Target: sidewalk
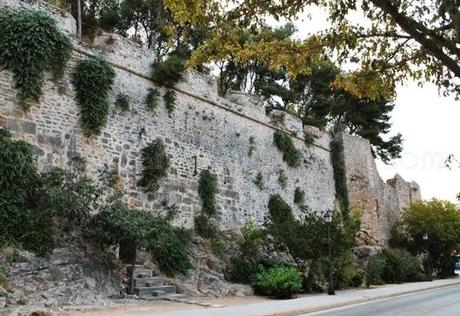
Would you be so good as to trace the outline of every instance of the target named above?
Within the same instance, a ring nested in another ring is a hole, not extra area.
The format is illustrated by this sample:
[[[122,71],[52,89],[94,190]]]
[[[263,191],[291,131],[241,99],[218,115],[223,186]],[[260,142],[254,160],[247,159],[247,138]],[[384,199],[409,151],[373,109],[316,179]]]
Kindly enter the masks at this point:
[[[215,316],[266,316],[273,315],[280,316],[297,315],[302,313],[311,312],[349,305],[406,294],[432,289],[449,286],[460,286],[460,279],[437,280],[430,282],[407,283],[405,284],[384,286],[376,288],[355,290],[337,291],[336,296],[320,295],[312,295],[290,300],[272,300],[259,303],[230,306],[221,308],[203,308],[191,309],[161,313],[147,312],[127,312],[123,315],[132,316]]]

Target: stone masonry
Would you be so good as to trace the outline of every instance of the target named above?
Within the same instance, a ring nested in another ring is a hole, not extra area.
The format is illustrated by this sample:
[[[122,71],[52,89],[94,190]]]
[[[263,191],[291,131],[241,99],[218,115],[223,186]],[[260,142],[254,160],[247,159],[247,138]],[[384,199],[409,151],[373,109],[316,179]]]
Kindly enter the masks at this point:
[[[179,213],[174,224],[193,228],[193,218],[202,211],[197,191],[198,176],[194,173],[210,167],[217,174],[219,182],[218,206],[220,229],[238,229],[249,217],[261,224],[266,215],[269,196],[278,192],[292,207],[295,188],[300,187],[305,193],[305,202],[314,211],[321,212],[334,207],[335,198],[334,179],[329,146],[330,135],[312,127],[303,128],[300,120],[287,114],[284,123],[277,125],[271,122],[257,98],[234,92],[226,98],[218,97],[215,79],[197,72],[188,72],[176,88],[178,100],[175,114],[170,118],[162,103],[154,113],[147,110],[144,100],[149,88],[155,87],[149,78],[152,55],[149,51],[117,35],[111,34],[99,34],[90,49],[74,41],[74,51],[60,94],[53,81],[47,80],[41,100],[27,112],[19,111],[11,72],[0,70],[0,127],[8,127],[15,137],[25,140],[34,145],[40,169],[46,170],[53,166],[66,168],[71,152],[76,151],[86,160],[88,173],[96,179],[103,170],[115,170],[120,177],[122,186],[130,205],[157,213],[163,212],[163,201],[178,206]],[[420,198],[418,186],[397,177],[386,184],[380,179],[367,141],[357,137],[343,135],[345,162],[351,204],[364,208],[363,220],[379,243],[387,238],[389,226],[408,203]],[[102,55],[114,66],[116,77],[110,98],[111,110],[106,127],[99,136],[88,138],[83,135],[79,126],[79,108],[75,101],[70,75],[78,61],[92,55]],[[150,142],[158,137],[162,139],[171,158],[171,167],[158,192],[146,195],[137,185],[142,169],[139,152]],[[291,134],[295,145],[302,152],[303,160],[299,168],[289,168],[282,159],[282,155],[273,144],[273,134],[278,128]],[[61,27],[72,35],[76,23],[70,15],[56,13],[57,9],[38,1],[2,0],[0,8],[41,8],[55,17]],[[126,94],[130,97],[130,110],[123,114],[112,105],[118,92]],[[317,136],[314,146],[306,146],[303,140],[304,130]],[[283,189],[278,182],[278,170],[284,170],[289,184]],[[253,183],[259,171],[263,174],[265,189],[261,190]],[[250,138],[255,140],[253,153],[249,156]]]

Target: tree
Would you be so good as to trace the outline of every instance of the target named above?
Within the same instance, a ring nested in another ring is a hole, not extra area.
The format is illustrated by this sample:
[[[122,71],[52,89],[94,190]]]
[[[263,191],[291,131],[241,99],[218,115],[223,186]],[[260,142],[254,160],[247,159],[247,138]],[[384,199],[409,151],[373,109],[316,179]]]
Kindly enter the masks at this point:
[[[438,200],[434,199],[429,201],[422,201],[411,204],[403,216],[400,222],[394,226],[390,243],[391,246],[405,248],[414,255],[428,253],[428,266],[432,269],[434,273],[441,277],[446,276],[453,275],[456,258],[460,250],[460,211],[456,205],[448,201]],[[425,233],[428,237],[427,241],[423,240]]]
[[[283,17],[292,18],[308,13],[308,6],[315,5],[324,8],[328,13],[331,26],[327,31],[319,33],[293,45],[265,45],[266,43],[251,47],[243,47],[237,54],[242,60],[251,55],[250,50],[267,59],[267,64],[274,68],[281,66],[295,73],[303,71],[305,67],[296,67],[298,57],[315,57],[325,50],[342,62],[353,62],[360,66],[360,70],[343,76],[337,83],[341,87],[359,97],[374,99],[393,97],[395,85],[411,78],[419,83],[434,82],[445,94],[454,93],[458,97],[460,93],[460,49],[458,45],[460,38],[460,15],[458,0],[404,1],[380,0],[353,0],[349,1],[315,0],[267,1],[263,0],[215,1],[199,0],[191,2],[185,2],[177,0],[165,0],[166,5],[180,21],[195,21],[213,16],[216,28],[231,21],[240,26],[244,25],[250,27],[263,23],[267,15],[278,19]],[[198,49],[193,59],[213,58],[210,46],[218,47],[232,32],[223,28],[214,34],[213,39],[206,44],[206,49],[202,50]],[[361,14],[364,18],[351,20],[348,16],[353,13]],[[228,2],[233,4],[229,10]],[[380,78],[374,75],[379,74]]]
[[[272,195],[268,203],[269,213],[269,217],[265,224],[268,233],[271,237],[273,242],[279,249],[287,251],[292,257],[299,269],[304,272],[306,286],[308,291],[312,291],[315,281],[321,268],[320,264],[324,261],[328,254],[327,233],[326,225],[321,216],[305,208],[299,218],[295,218],[289,205],[278,195]],[[355,237],[360,227],[360,221],[354,217],[348,216],[342,216],[336,213],[331,224],[331,235],[334,260],[338,263],[342,258],[351,253],[351,249],[355,244]]]

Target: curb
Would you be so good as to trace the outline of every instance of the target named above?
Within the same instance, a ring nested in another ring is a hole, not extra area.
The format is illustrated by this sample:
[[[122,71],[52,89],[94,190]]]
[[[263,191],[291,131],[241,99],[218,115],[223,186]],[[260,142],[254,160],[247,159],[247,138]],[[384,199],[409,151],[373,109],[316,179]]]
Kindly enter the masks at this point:
[[[383,295],[378,296],[370,298],[357,299],[346,302],[335,303],[327,305],[323,305],[315,307],[304,308],[300,309],[290,310],[278,312],[267,314],[263,314],[260,316],[294,316],[302,314],[323,311],[362,303],[380,300],[390,298],[401,296],[409,294],[432,290],[442,288],[460,285],[460,279],[457,282],[429,287],[421,289],[411,290],[391,294]]]

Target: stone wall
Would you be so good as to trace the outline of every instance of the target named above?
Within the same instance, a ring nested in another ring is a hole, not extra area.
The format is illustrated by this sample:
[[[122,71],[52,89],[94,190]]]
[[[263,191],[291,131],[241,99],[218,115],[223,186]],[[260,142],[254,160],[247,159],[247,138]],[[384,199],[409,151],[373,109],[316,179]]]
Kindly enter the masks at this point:
[[[389,237],[391,227],[401,215],[405,208],[411,203],[421,199],[420,189],[417,183],[413,182],[407,182],[400,176],[395,174],[395,177],[384,182],[380,177],[377,170],[375,161],[368,141],[361,138],[343,134],[339,137],[343,143],[347,190],[351,208],[363,213],[363,222],[366,230],[369,234],[372,243],[385,244]]]
[[[238,228],[250,217],[260,224],[266,215],[269,195],[278,193],[292,205],[295,188],[299,187],[305,191],[306,203],[313,211],[321,212],[334,207],[335,195],[333,171],[330,154],[330,135],[312,127],[303,128],[300,120],[287,114],[284,123],[277,125],[271,122],[257,98],[235,92],[224,98],[217,96],[216,79],[196,72],[189,72],[176,88],[178,99],[176,111],[170,119],[162,103],[154,113],[147,111],[144,100],[148,90],[154,86],[149,77],[152,60],[150,51],[114,34],[100,34],[95,40],[92,49],[76,44],[61,93],[49,79],[45,83],[43,98],[26,113],[18,109],[11,72],[0,70],[0,126],[9,128],[15,137],[23,139],[34,145],[40,168],[45,171],[52,166],[67,167],[70,152],[77,151],[86,159],[88,172],[96,179],[98,174],[105,170],[116,170],[121,178],[122,186],[131,205],[158,213],[163,212],[163,200],[180,208],[175,224],[192,228],[194,216],[200,213],[201,207],[197,191],[198,177],[195,173],[195,156],[197,173],[209,167],[218,175],[219,183],[218,205],[220,229]],[[387,236],[388,224],[407,202],[418,197],[412,190],[413,186],[399,178],[385,185],[377,173],[367,140],[343,135],[349,192],[352,204],[365,207],[364,218],[378,241]],[[111,110],[107,124],[100,137],[84,137],[79,126],[79,109],[75,101],[73,87],[70,82],[70,74],[78,61],[93,55],[103,55],[116,69],[116,78],[110,98]],[[140,150],[157,137],[163,140],[171,157],[171,167],[158,192],[147,195],[137,185],[141,171]],[[289,168],[282,159],[282,155],[273,144],[273,133],[280,129],[292,134],[295,146],[302,151],[303,160],[299,168]],[[16,8],[33,7],[48,8],[42,2],[9,0],[1,3],[0,7]],[[117,93],[127,94],[130,99],[130,111],[121,114],[113,105]],[[48,11],[59,21],[59,25],[72,33],[75,22],[71,16],[56,13],[54,8]],[[265,189],[259,190],[253,182],[258,172],[263,173]],[[316,136],[314,145],[306,146],[303,139],[304,130]],[[283,169],[289,181],[285,189],[280,186],[277,173]],[[255,149],[252,155],[248,155],[251,136],[255,141]]]

